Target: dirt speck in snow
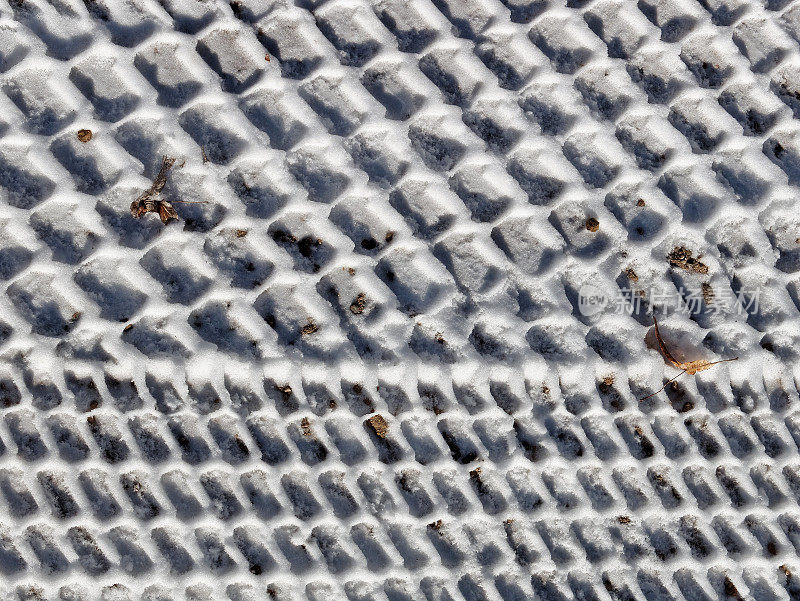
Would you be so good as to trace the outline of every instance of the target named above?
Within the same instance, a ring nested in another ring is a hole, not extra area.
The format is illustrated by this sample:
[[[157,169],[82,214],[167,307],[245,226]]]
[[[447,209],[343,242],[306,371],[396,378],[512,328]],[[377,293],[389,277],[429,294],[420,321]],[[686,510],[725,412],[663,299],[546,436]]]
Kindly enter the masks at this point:
[[[292,389],[289,383],[281,386],[276,384],[275,389],[282,394],[284,401],[287,401],[290,397],[292,393]]]
[[[668,255],[667,257],[671,266],[680,268],[686,271],[703,274],[708,274],[708,266],[704,264],[700,261],[701,255],[695,258],[691,250],[681,246],[676,246]]]
[[[603,379],[599,386],[600,391],[604,393],[608,393],[612,389],[614,382],[614,375],[606,375]]]
[[[377,414],[373,416],[367,420],[377,436],[381,438],[385,438],[388,433],[388,424],[385,419],[381,415]]]
[[[349,309],[352,313],[357,315],[362,314],[364,310],[366,305],[366,297],[364,293],[359,293],[350,305]]]
[[[701,293],[703,298],[706,305],[711,305],[714,299],[714,292],[712,287],[710,283],[704,282],[701,286]]]
[[[301,335],[306,336],[314,333],[318,331],[318,327],[311,318],[307,318],[307,323],[301,329]]]

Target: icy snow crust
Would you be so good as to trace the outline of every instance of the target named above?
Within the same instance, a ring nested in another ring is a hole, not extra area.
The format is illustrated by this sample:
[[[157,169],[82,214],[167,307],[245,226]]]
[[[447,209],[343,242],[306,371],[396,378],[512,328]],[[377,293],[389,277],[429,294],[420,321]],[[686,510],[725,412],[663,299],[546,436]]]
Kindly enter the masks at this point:
[[[800,401],[798,397],[800,276],[800,3],[786,0],[340,0],[234,0],[0,0],[0,588],[4,599],[168,599],[422,601],[799,599],[800,595]],[[703,314],[663,313],[661,331],[679,360],[740,358],[691,376],[640,403],[677,373],[656,349],[648,303],[670,308],[655,292],[702,300]],[[133,219],[129,204],[151,185],[165,155],[177,158],[163,195],[173,202],[182,220],[163,226],[155,214]],[[614,301],[590,316],[580,312],[584,285]],[[630,292],[643,303],[637,311],[617,311],[617,297]]]

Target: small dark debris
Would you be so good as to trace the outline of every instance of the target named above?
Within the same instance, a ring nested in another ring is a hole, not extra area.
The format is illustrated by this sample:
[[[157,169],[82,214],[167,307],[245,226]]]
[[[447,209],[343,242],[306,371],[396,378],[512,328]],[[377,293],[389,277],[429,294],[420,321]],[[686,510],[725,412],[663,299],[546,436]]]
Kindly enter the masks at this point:
[[[292,393],[292,388],[288,383],[282,386],[276,385],[275,389],[281,393],[284,401],[288,401]]]
[[[727,596],[739,600],[743,599],[737,588],[731,580],[726,576],[723,582],[724,591]]]
[[[778,551],[775,541],[769,541],[766,546],[766,549],[770,556],[774,556],[777,555]]]
[[[644,199],[640,198],[639,198],[636,204],[638,207],[642,207],[646,204]]]
[[[248,233],[248,230],[244,229],[236,229],[235,232],[236,237],[239,238],[245,237]]]
[[[586,220],[585,225],[586,229],[591,232],[595,232],[599,230],[599,222],[595,217],[591,217]]]
[[[714,292],[712,287],[709,282],[704,282],[701,286],[701,290],[702,296],[706,305],[712,304],[714,297]]]
[[[83,143],[87,143],[92,139],[93,135],[92,131],[88,129],[80,129],[77,133],[77,138]]]
[[[297,242],[298,250],[301,255],[306,258],[311,258],[313,250],[313,246],[319,246],[323,243],[321,239],[314,239],[310,236],[306,236]]]
[[[288,232],[284,230],[279,229],[275,230],[272,236],[275,241],[279,243],[292,243],[296,242],[296,237],[292,235]]]
[[[307,318],[307,324],[301,328],[301,334],[303,336],[312,334],[318,331],[318,327],[311,318]]]
[[[700,262],[701,254],[696,259],[692,255],[692,251],[681,246],[676,246],[668,255],[667,257],[671,266],[680,268],[686,271],[703,274],[708,274],[708,266]]]
[[[357,315],[363,313],[366,305],[366,297],[364,293],[359,293],[351,304],[350,306],[350,310],[352,313]]]
[[[245,16],[242,4],[242,2],[238,0],[232,0],[229,4],[235,17],[241,20]]]
[[[368,422],[374,431],[377,436],[381,438],[385,438],[388,432],[388,424],[385,419],[381,415],[377,414],[370,418],[369,418]]]

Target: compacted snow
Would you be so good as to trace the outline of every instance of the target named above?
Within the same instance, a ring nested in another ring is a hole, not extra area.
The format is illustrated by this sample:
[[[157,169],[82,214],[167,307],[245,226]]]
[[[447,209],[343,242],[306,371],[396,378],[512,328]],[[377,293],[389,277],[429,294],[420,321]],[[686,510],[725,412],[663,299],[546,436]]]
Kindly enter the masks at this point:
[[[293,0],[0,0],[0,593],[3,599],[115,599],[427,601],[800,600],[800,202],[800,2],[787,0]]]

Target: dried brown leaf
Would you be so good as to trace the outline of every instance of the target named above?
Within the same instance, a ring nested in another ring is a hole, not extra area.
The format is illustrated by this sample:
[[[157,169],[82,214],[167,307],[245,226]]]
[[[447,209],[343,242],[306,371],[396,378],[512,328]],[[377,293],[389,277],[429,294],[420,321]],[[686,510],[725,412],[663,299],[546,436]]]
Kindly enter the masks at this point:
[[[675,367],[681,370],[679,374],[667,381],[660,389],[641,399],[642,401],[655,395],[662,391],[669,384],[685,373],[692,375],[710,368],[714,365],[720,363],[738,360],[737,357],[710,362],[704,359],[693,360],[687,362],[683,362],[676,360],[667,347],[660,333],[657,321],[654,314],[654,323],[655,335],[659,345],[662,355]]]
[[[171,157],[163,156],[161,168],[149,190],[144,193],[141,197],[149,198],[161,192],[166,184],[168,174],[177,159]]]
[[[131,213],[134,218],[139,218],[148,213],[153,212],[158,214],[163,224],[167,224],[170,219],[179,219],[179,216],[169,201],[157,197],[166,185],[167,175],[177,159],[165,156],[163,156],[160,170],[149,189],[132,202],[130,209]],[[190,201],[176,200],[175,202],[201,204],[205,204],[207,201]]]
[[[154,212],[158,214],[162,221],[165,225],[171,218],[178,219],[177,214],[169,202],[156,198],[163,189],[167,180],[167,174],[174,164],[176,159],[164,156],[160,170],[150,187],[132,203],[130,209],[133,217],[139,218],[150,212]]]

